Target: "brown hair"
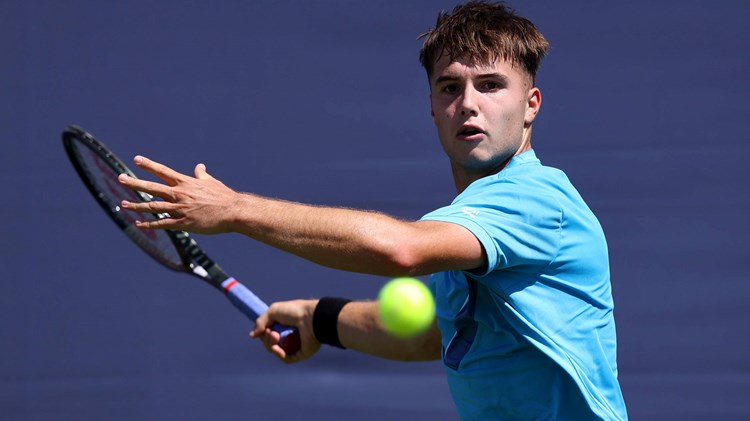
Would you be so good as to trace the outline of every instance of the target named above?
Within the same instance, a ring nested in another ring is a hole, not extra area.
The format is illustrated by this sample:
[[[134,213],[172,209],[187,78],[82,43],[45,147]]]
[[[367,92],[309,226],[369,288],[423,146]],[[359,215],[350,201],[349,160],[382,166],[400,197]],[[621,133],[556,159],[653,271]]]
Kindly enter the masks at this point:
[[[532,22],[515,14],[515,11],[501,3],[491,3],[483,1],[471,1],[465,4],[456,6],[450,13],[444,11],[439,13],[435,27],[420,35],[417,39],[425,39],[420,54],[420,61],[430,78],[435,63],[445,54],[452,60],[466,58],[484,64],[492,63],[499,58],[509,61],[514,65],[522,65],[533,81],[541,61],[549,49],[549,44]]]

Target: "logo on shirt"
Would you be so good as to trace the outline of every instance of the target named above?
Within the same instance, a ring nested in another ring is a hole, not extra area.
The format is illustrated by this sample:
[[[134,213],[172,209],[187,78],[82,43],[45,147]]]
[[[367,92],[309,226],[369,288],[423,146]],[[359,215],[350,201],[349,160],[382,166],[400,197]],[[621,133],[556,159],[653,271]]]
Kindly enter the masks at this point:
[[[465,214],[472,218],[476,218],[479,215],[480,211],[476,209],[469,207],[461,207],[461,211]]]

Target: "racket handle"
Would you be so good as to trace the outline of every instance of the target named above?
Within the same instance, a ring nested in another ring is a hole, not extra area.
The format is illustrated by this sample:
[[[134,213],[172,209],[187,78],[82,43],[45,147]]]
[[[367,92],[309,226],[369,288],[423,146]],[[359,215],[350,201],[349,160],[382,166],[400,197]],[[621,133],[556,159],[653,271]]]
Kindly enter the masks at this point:
[[[268,305],[264,302],[246,287],[234,278],[229,278],[221,284],[228,298],[234,305],[238,309],[254,322],[263,313],[268,309]],[[279,344],[288,354],[292,354],[300,350],[301,345],[299,333],[295,328],[275,323],[270,328],[280,334],[280,339]]]

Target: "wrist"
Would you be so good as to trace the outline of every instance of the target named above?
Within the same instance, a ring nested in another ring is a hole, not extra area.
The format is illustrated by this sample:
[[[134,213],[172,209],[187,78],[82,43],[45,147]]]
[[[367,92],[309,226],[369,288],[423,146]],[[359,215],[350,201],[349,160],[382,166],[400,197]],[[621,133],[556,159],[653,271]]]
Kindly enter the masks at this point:
[[[321,344],[325,344],[343,349],[346,348],[341,344],[338,332],[338,319],[341,309],[352,300],[338,297],[323,297],[318,302],[313,312],[313,333],[316,338]]]
[[[251,236],[251,230],[254,226],[254,221],[250,219],[254,214],[253,209],[256,205],[255,201],[256,197],[248,193],[236,192],[229,207],[226,221],[230,232],[235,232]]]

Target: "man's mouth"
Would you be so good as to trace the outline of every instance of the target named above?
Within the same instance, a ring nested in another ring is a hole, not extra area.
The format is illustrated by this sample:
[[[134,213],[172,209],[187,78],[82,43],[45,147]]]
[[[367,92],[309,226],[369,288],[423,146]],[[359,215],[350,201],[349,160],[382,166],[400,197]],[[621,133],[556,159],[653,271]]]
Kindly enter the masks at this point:
[[[470,125],[463,125],[457,134],[457,138],[465,140],[476,140],[480,138],[484,133],[482,129],[476,126]]]

